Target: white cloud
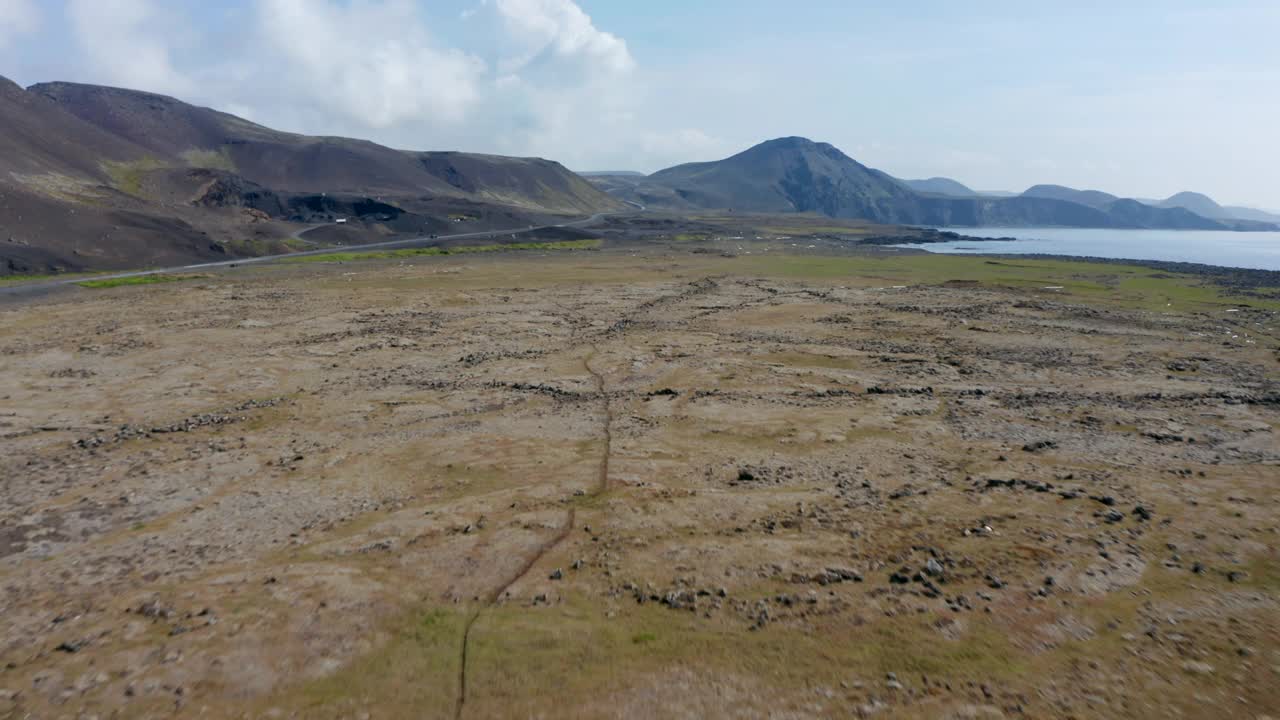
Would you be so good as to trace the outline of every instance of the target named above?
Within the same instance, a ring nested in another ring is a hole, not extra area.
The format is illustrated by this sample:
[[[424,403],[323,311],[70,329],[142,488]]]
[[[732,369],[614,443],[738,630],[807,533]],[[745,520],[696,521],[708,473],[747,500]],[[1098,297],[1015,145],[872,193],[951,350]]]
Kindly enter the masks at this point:
[[[488,107],[509,120],[496,128],[491,140],[501,151],[552,157],[571,167],[582,169],[605,165],[634,164],[643,130],[636,117],[644,105],[644,91],[636,82],[637,63],[623,38],[597,28],[591,18],[573,0],[487,0],[483,5],[498,42],[497,73]]]
[[[730,153],[739,151],[744,148],[729,147],[723,140],[711,136],[697,128],[679,128],[666,132],[645,131],[639,135],[639,147],[646,159],[654,166],[650,169],[659,169],[671,165],[698,160],[720,159]]]
[[[0,0],[0,48],[5,47],[12,38],[22,34],[32,33],[38,29],[41,23],[41,15],[37,6],[30,0]]]
[[[159,25],[157,7],[149,0],[68,0],[66,10],[73,32],[99,81],[160,93],[185,94],[191,90],[193,84],[173,67],[167,41],[167,35]]]
[[[512,41],[522,45],[524,52],[510,61],[507,70],[514,71],[547,53],[556,58],[586,61],[590,69],[616,74],[630,72],[636,64],[625,42],[613,34],[597,29],[588,15],[573,0],[495,0],[494,4],[505,25]]]
[[[482,61],[460,50],[436,47],[411,0],[359,0],[346,4],[325,0],[260,0],[256,18],[265,52],[274,62],[265,65],[278,80],[285,95],[342,116],[344,120],[377,129],[415,120],[455,123],[461,121],[480,98],[480,84],[486,71]]]
[[[174,95],[287,131],[354,136],[409,149],[455,149],[550,157],[576,168],[610,167],[646,169],[722,152],[726,144],[669,116],[652,96],[624,39],[600,29],[574,0],[478,0],[454,20],[424,13],[421,0],[249,0],[219,25],[195,23],[188,4],[158,0],[65,0],[69,29],[89,71],[69,79],[125,86]],[[0,0],[1,9],[38,0]]]
[[[941,6],[928,15],[884,11],[873,3],[819,3],[800,25],[782,4],[755,3],[751,12],[728,20],[705,12],[677,13],[679,36],[707,39],[691,46],[678,37],[661,50],[627,42],[623,26],[606,28],[571,0],[0,0],[0,71],[26,82],[61,79],[138,87],[227,110],[281,130],[360,137],[405,148],[469,150],[550,157],[576,168],[651,169],[678,162],[722,157],[769,137],[797,134],[834,143],[868,164],[905,176],[953,175],[973,186],[1014,188],[1045,180],[1153,196],[1192,186],[1229,200],[1274,206],[1277,99],[1257,88],[1277,87],[1278,46],[1269,35],[1280,15],[1276,0],[1228,0],[1209,9],[1191,0],[1179,1],[1152,26],[1150,14],[1112,2],[1114,22],[1097,32],[1096,17],[1073,6],[1014,15]],[[1044,59],[1068,53],[1088,35],[1089,57],[1052,63]],[[1233,42],[1204,45],[1205,31],[1231,35]],[[927,49],[902,52],[906,40]]]

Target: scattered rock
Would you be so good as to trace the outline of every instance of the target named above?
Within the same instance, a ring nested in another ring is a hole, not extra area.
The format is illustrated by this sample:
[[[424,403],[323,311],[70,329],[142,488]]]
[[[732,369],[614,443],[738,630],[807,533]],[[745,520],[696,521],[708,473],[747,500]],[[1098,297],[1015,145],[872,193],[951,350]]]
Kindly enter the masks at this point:
[[[89,639],[75,639],[77,640],[64,641],[54,648],[57,651],[72,654],[79,652],[80,650],[89,645]]]

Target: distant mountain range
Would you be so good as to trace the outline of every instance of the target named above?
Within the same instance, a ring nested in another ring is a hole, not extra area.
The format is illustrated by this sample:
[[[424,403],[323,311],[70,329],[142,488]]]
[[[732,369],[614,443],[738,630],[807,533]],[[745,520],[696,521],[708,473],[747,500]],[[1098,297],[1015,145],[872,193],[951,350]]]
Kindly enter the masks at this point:
[[[653,207],[677,210],[698,209],[727,209],[750,212],[814,212],[834,217],[866,219],[886,223],[964,226],[1055,226],[1105,228],[1148,228],[1216,230],[1280,230],[1276,224],[1235,216],[1203,196],[1181,194],[1160,205],[1150,205],[1097,191],[1082,191],[1054,185],[1038,185],[1019,195],[1007,197],[979,193],[952,179],[900,180],[863,165],[831,145],[797,137],[770,140],[724,160],[680,165],[643,177],[612,174],[591,180],[616,196]]]
[[[983,194],[973,190],[953,179],[942,177],[933,177],[935,178],[912,180],[900,180],[900,182],[920,193],[935,194],[957,197],[976,197]]]
[[[148,92],[54,82],[25,89],[0,77],[0,273],[149,266],[285,251],[302,246],[288,221],[317,224],[343,217],[351,222],[307,235],[335,241],[360,241],[398,232],[429,233],[451,228],[454,221],[466,219],[468,228],[508,227],[540,219],[628,207],[554,161],[452,152],[408,152],[354,139],[306,136],[277,131],[227,114]]]
[[[1249,207],[1235,206],[1224,206],[1224,210],[1228,212],[1234,217],[1241,219],[1272,223],[1280,223],[1280,212],[1272,212]]]
[[[1104,208],[1121,199],[1117,196],[1094,190],[1079,190],[1057,185],[1043,184],[1033,186],[1022,193],[1021,197],[1034,197],[1055,199],[1069,201],[1096,208]]]
[[[794,137],[772,140],[720,161],[680,165],[648,176],[627,171],[576,174],[550,160],[451,152],[400,151],[362,140],[290,134],[162,95],[90,85],[50,83],[24,88],[0,77],[0,274],[156,266],[289,251],[320,241],[351,244],[397,233],[427,234],[462,226],[470,230],[511,227],[572,215],[631,209],[629,202],[671,211],[713,209],[782,213],[806,212],[900,224],[1274,230],[1280,217],[1260,210],[1222,207],[1202,194],[1182,193],[1164,201],[1146,203],[1097,192],[1041,184],[1016,197],[977,192],[951,179],[900,180],[861,164],[831,145]],[[309,225],[305,240],[295,234]]]
[[[1192,192],[1182,192],[1163,200],[1137,199],[1140,203],[1162,208],[1184,208],[1202,217],[1217,220],[1243,220],[1270,223],[1280,223],[1280,214],[1253,208],[1234,206],[1222,206],[1204,194]],[[1065,200],[1098,208],[1104,207],[1121,199],[1117,196],[1097,190],[1080,190],[1058,185],[1036,185],[1020,194],[1026,197],[1038,197]],[[926,180],[903,180],[899,181],[920,192],[959,197],[1011,197],[1020,195],[1015,193],[973,191],[957,181],[949,178],[939,177]]]

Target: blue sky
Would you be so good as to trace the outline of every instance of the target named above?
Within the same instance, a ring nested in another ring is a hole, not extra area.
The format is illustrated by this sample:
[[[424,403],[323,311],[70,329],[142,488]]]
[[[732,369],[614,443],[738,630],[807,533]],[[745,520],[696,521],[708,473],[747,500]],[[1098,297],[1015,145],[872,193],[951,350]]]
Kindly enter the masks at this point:
[[[833,143],[858,160],[902,177],[952,176],[978,189],[1021,190],[1034,183],[1051,182],[1139,197],[1162,197],[1191,188],[1224,202],[1280,208],[1280,3],[1275,0],[1058,2],[873,2],[725,0],[255,0],[0,0],[0,72],[23,84],[54,79],[107,83],[169,93],[291,131],[359,136],[405,148],[454,149],[547,156],[576,169],[657,169],[679,162],[720,158],[773,136],[801,135]]]

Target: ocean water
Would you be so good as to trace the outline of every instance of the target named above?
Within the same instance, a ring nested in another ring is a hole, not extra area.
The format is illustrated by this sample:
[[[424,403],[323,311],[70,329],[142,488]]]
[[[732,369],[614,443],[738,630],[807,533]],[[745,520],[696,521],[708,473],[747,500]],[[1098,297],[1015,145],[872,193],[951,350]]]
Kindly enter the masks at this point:
[[[1037,254],[1183,262],[1254,269],[1280,270],[1280,232],[1262,232],[1079,229],[1075,228],[985,228],[938,228],[973,237],[1014,237],[1018,240],[1007,242],[984,242],[960,241],[926,245],[905,245],[936,253]]]

